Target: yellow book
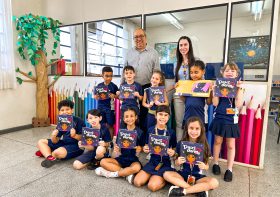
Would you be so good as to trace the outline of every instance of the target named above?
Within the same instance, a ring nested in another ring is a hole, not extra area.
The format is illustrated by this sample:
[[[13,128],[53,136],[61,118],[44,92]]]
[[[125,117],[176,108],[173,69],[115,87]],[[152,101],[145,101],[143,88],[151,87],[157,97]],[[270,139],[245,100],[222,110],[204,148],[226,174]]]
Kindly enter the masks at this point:
[[[178,86],[176,89],[175,95],[183,96],[202,97],[209,97],[210,95],[210,89],[212,82],[211,80],[200,80],[196,81],[190,80],[181,80],[179,81],[178,82]]]

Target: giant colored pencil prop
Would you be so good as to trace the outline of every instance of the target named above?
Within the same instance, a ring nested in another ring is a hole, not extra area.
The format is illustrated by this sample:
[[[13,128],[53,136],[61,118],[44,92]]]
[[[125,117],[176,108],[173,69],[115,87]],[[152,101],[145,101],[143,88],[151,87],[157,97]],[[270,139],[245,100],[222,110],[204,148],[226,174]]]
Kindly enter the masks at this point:
[[[253,129],[254,117],[255,111],[252,107],[253,101],[252,103],[253,97],[252,95],[250,102],[248,106],[247,112],[246,125],[246,136],[245,141],[244,152],[243,162],[249,164],[250,162],[250,154],[251,150],[252,136]]]
[[[213,133],[211,132],[209,128],[213,119],[214,107],[213,105],[209,105],[208,108],[208,132],[206,134],[207,136],[207,140],[210,147],[211,152],[213,153],[213,149],[214,137]]]
[[[240,138],[237,138],[236,143],[236,153],[235,160],[241,162],[244,160],[242,158],[243,154],[245,142],[246,128],[246,121],[247,113],[246,109],[245,100],[244,102],[239,115],[239,119],[238,123],[240,131]]]
[[[120,124],[120,101],[119,99],[115,99],[115,125],[114,132],[114,136],[117,136],[119,130]]]
[[[251,164],[256,165],[258,165],[259,161],[260,147],[261,143],[262,131],[262,122],[261,109],[259,104],[256,113],[254,123],[254,129],[252,145],[251,150]]]
[[[88,112],[88,96],[87,98],[88,94],[86,89],[85,91],[84,98],[84,120],[86,123],[86,115]]]

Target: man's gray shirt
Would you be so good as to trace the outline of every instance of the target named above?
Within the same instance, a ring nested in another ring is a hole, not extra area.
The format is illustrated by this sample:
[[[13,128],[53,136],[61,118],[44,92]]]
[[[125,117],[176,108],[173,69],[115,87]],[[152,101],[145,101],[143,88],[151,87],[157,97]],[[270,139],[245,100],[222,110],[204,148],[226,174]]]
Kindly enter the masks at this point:
[[[142,52],[137,51],[135,48],[130,49],[127,53],[127,55],[125,65],[129,65],[134,67],[136,75],[135,80],[137,82],[143,85],[150,83],[151,77],[154,69],[160,70],[159,59],[159,57],[157,51],[151,47],[147,46],[146,47]]]

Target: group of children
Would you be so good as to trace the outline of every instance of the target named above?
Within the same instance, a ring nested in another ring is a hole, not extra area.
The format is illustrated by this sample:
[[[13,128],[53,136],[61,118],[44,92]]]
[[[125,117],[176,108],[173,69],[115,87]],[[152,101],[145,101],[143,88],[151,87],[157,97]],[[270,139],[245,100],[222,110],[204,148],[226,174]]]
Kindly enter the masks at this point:
[[[77,157],[72,166],[76,169],[82,169],[86,167],[89,169],[95,169],[96,175],[107,177],[125,177],[129,183],[133,184],[138,187],[148,184],[148,188],[152,191],[157,191],[165,186],[166,181],[174,185],[169,189],[169,196],[182,196],[191,193],[195,193],[199,196],[206,196],[205,191],[218,188],[218,182],[216,178],[207,177],[200,172],[209,169],[209,162],[210,152],[206,137],[204,110],[205,104],[212,104],[216,107],[214,120],[210,126],[210,130],[215,134],[213,173],[217,175],[221,173],[218,161],[223,136],[227,138],[228,158],[228,168],[224,176],[225,181],[232,181],[232,168],[235,151],[235,138],[239,136],[239,130],[236,122],[237,108],[241,106],[243,93],[241,86],[241,81],[237,83],[238,90],[236,98],[232,99],[215,97],[211,92],[210,98],[190,97],[185,97],[185,111],[183,128],[185,133],[182,139],[177,142],[176,133],[171,129],[167,127],[167,123],[170,117],[170,110],[166,91],[164,91],[164,102],[152,101],[148,99],[148,89],[143,90],[140,84],[134,81],[135,73],[133,66],[126,66],[123,70],[125,80],[124,84],[135,85],[134,99],[123,99],[121,107],[121,128],[130,131],[137,131],[136,147],[132,149],[122,148],[118,147],[118,138],[113,138],[114,113],[111,109],[111,99],[117,98],[120,94],[116,85],[112,81],[113,70],[109,67],[103,67],[102,74],[104,80],[103,84],[108,86],[110,93],[108,99],[98,101],[98,109],[90,110],[87,114],[86,118],[91,127],[100,130],[100,137],[98,147],[88,146],[81,145],[81,137],[82,127],[85,127],[85,123],[78,117],[73,117],[73,128],[68,132],[62,133],[56,129],[51,133],[51,139],[43,139],[39,140],[38,145],[39,150],[35,154],[46,158],[40,165],[47,168],[52,166],[60,159],[67,159]],[[150,135],[154,135],[169,136],[169,147],[166,155],[151,154],[150,158],[147,164],[143,166],[138,158],[140,151],[149,154],[151,151],[148,145]],[[186,141],[203,144],[204,148],[204,152],[203,161],[195,164],[191,164],[187,163],[185,158],[180,155],[180,149],[182,141]],[[205,64],[201,61],[196,61],[189,67],[191,80],[202,80],[205,72]],[[142,131],[138,126],[139,104],[142,100],[142,105],[149,109],[147,117],[147,131]],[[238,67],[234,64],[227,64],[222,68],[221,73],[224,78],[236,78],[239,73]],[[67,100],[63,100],[58,105],[59,115],[63,114],[72,115],[74,102]],[[151,80],[151,87],[164,86],[164,75],[159,71],[154,71]],[[235,113],[227,113],[231,108]],[[95,99],[99,99],[99,95],[95,95]],[[172,165],[172,161],[175,161],[175,166]],[[211,89],[215,88],[214,84]]]

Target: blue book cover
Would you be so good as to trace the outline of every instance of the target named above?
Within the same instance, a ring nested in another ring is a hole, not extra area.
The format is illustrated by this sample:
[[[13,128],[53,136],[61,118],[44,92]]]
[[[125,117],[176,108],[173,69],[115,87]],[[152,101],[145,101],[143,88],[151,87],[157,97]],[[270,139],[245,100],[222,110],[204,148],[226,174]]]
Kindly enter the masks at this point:
[[[237,90],[237,86],[236,88],[237,81],[236,79],[228,78],[217,78],[216,81],[216,85],[214,90],[214,94],[217,98],[218,97],[235,98],[236,96]]]
[[[82,145],[87,146],[87,145],[94,146],[94,147],[98,146],[100,137],[100,131],[101,130],[92,128],[84,127],[82,129]]]
[[[120,129],[118,133],[118,140],[117,138],[118,145],[120,148],[133,149],[136,147],[137,136],[137,132],[136,130],[132,131],[128,131],[127,129]]]
[[[148,144],[150,151],[151,154],[156,154],[162,156],[167,156],[167,150],[169,147],[169,136],[165,136],[161,135],[150,134],[149,137],[149,144]]]
[[[192,164],[197,164],[198,161],[204,162],[203,161],[204,148],[203,144],[199,143],[194,143],[186,141],[181,141],[180,154],[180,156],[185,158],[187,163]]]
[[[70,133],[70,131],[73,127],[73,116],[71,115],[59,115],[58,118],[57,129],[58,131],[67,132],[69,131]]]
[[[110,92],[108,86],[104,84],[99,84],[99,85],[95,87],[95,94],[96,94],[98,95],[100,100],[104,100],[109,98],[109,94]]]
[[[133,85],[124,84],[120,86],[120,94],[119,98],[122,99],[134,99],[135,86]]]
[[[148,90],[148,101],[151,102],[159,101],[161,103],[165,102],[164,101],[164,94],[165,88],[164,86],[161,86],[157,87],[150,87]]]

